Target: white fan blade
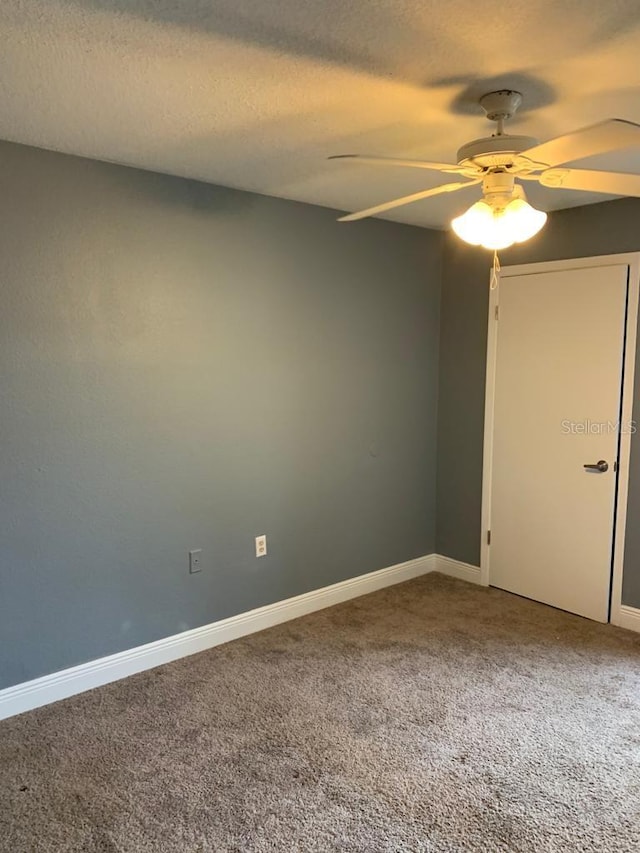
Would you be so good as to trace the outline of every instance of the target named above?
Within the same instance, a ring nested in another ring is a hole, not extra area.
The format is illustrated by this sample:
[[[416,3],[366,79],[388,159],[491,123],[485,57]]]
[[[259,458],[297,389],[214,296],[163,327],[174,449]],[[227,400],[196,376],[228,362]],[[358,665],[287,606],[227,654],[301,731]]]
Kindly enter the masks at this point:
[[[591,156],[635,146],[640,146],[640,125],[621,119],[610,119],[553,139],[522,152],[523,156],[534,162],[545,164],[552,167]]]
[[[622,196],[640,197],[640,175],[598,171],[592,170],[560,169],[551,169],[542,173],[539,178],[541,184],[546,187],[578,190]]]
[[[359,220],[397,207],[412,203],[428,197],[451,192],[478,184],[480,180],[470,180],[472,181],[459,182],[447,184],[425,190],[388,202],[357,212],[349,214],[339,218],[338,221],[342,222]]]
[[[462,173],[463,169],[457,165],[427,161],[386,157],[370,156],[354,154],[345,154],[341,155],[333,155],[327,158],[330,160],[346,160],[344,159],[356,160],[361,163],[372,165],[395,166],[426,169],[439,171],[457,174]]]

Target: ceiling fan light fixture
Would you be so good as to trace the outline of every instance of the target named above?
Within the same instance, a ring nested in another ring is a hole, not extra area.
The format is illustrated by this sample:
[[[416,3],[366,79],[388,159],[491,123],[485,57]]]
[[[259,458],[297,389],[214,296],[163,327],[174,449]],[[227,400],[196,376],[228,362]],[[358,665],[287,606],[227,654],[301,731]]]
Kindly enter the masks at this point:
[[[464,213],[452,221],[451,225],[457,236],[471,245],[478,245],[491,250],[499,250],[528,240],[541,230],[547,219],[547,214],[534,208],[527,202],[521,187],[516,185],[512,199],[506,204],[490,198],[475,203]]]
[[[492,209],[486,201],[477,201],[461,215],[453,219],[451,224],[454,231],[462,240],[472,245],[483,245],[485,239],[490,239],[491,233],[494,227],[493,222],[494,214]]]
[[[506,207],[503,215],[509,222],[515,242],[519,243],[527,241],[537,234],[543,227],[547,220],[547,214],[535,208],[527,202],[526,198],[515,198]]]

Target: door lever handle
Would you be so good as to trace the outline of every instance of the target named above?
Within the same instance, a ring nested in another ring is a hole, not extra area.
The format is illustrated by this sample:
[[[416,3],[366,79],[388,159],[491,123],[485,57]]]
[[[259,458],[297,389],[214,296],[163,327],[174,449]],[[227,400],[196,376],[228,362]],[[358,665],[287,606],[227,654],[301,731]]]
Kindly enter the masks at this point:
[[[605,472],[607,471],[609,467],[607,462],[605,460],[601,460],[596,463],[583,465],[584,469],[592,471]]]

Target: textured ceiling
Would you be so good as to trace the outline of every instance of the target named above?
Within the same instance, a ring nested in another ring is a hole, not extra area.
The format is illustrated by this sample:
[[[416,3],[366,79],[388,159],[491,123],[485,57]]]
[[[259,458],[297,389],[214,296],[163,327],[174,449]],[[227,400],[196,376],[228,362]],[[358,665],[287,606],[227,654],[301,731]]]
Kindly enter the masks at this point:
[[[357,209],[443,182],[435,173],[325,161],[328,154],[346,152],[451,160],[460,144],[491,131],[473,98],[485,91],[508,86],[522,91],[526,100],[512,130],[544,139],[610,116],[640,121],[640,2],[636,0],[448,0],[132,0],[4,0],[0,6],[0,138],[347,210]],[[388,218],[425,226],[441,226],[479,193],[471,189],[463,194],[424,201],[389,213]],[[527,186],[530,200],[546,210],[598,201],[603,197]],[[640,151],[590,160],[594,167],[640,172]]]

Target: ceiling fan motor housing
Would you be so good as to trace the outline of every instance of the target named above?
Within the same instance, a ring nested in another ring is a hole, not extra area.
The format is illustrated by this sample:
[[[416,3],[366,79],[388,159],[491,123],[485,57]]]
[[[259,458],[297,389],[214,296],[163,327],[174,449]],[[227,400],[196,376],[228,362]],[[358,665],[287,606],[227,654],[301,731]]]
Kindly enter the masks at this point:
[[[514,166],[517,155],[539,144],[537,140],[533,137],[504,134],[474,140],[462,146],[457,153],[457,161],[459,165],[475,165],[485,168]]]

